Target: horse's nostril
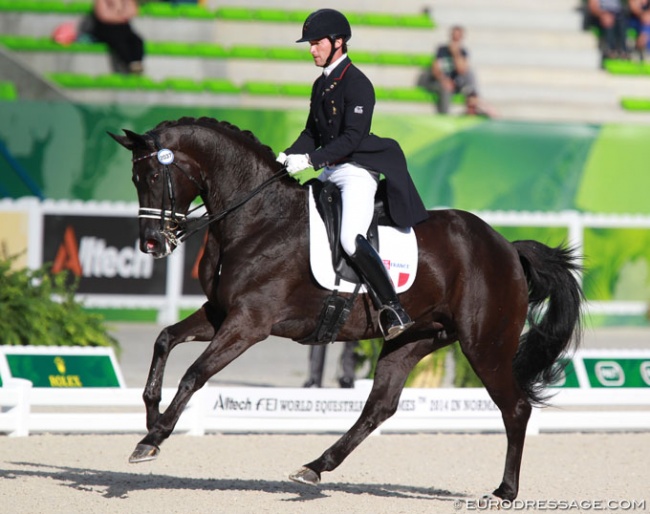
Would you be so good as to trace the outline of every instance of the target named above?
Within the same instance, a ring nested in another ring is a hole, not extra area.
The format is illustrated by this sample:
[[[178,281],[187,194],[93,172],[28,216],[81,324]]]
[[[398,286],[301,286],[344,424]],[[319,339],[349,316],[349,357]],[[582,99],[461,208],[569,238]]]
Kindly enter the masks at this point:
[[[148,239],[146,242],[146,248],[147,252],[154,252],[158,247],[159,246],[157,241],[153,239]]]

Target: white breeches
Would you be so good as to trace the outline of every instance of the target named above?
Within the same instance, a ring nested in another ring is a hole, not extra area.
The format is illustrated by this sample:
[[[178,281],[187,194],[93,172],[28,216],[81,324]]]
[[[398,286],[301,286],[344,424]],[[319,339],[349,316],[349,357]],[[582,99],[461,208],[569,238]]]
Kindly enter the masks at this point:
[[[325,168],[319,177],[321,181],[329,180],[340,188],[342,197],[342,222],[340,242],[345,252],[349,255],[356,253],[356,236],[360,234],[365,237],[372,221],[374,213],[374,201],[378,183],[374,176],[366,169],[359,167],[353,163],[345,163],[340,165]]]

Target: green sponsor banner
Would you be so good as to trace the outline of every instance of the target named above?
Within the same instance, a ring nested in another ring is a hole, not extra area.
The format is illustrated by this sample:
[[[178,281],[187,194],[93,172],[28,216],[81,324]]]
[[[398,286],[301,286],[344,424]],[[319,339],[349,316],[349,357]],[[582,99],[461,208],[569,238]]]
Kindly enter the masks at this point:
[[[583,361],[589,382],[590,387],[597,388],[646,388],[650,387],[650,358],[584,358]]]
[[[0,349],[0,360],[4,357],[4,361],[0,367],[1,375],[5,381],[10,378],[22,378],[31,381],[34,387],[51,388],[86,388],[109,387],[123,387],[123,381],[111,349],[105,348],[99,348],[72,350],[68,348],[28,348],[23,351],[14,348]]]

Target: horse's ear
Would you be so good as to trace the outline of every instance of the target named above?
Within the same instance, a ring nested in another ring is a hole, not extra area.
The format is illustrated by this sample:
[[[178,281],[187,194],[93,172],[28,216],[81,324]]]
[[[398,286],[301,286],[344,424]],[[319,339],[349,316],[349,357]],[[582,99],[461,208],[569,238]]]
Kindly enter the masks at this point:
[[[129,150],[133,150],[136,146],[146,146],[145,139],[140,135],[127,129],[123,129],[123,132],[127,135],[123,136],[114,134],[108,131],[107,134],[124,147]]]

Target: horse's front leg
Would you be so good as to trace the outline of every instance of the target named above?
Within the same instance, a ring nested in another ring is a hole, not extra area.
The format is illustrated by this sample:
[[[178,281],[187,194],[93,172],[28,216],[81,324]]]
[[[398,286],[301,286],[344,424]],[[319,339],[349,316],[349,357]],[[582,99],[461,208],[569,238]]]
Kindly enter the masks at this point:
[[[431,352],[433,348],[430,341],[421,341],[394,348],[386,342],[378,359],[373,385],[367,401],[358,420],[347,432],[317,459],[305,465],[289,477],[293,481],[314,485],[319,484],[322,471],[331,471],[338,467],[349,454],[367,437],[397,410],[400,395],[410,371],[421,358]]]
[[[159,408],[161,399],[165,367],[171,350],[180,343],[192,341],[210,341],[214,336],[221,321],[206,302],[201,308],[185,319],[173,325],[164,328],[158,336],[154,346],[152,361],[143,394],[146,413],[146,420],[147,430],[152,428],[161,414]]]
[[[240,316],[233,316],[231,312],[223,323],[210,343],[202,353],[188,369],[181,380],[176,394],[164,413],[160,414],[152,425],[148,427],[148,433],[139,443],[129,459],[131,463],[142,462],[155,459],[160,451],[159,446],[164,440],[170,436],[183,411],[194,393],[200,389],[211,377],[256,343],[266,338],[270,333],[270,328],[266,331],[258,329],[254,332],[250,330],[251,326],[261,326],[252,322],[249,317],[244,319]]]

